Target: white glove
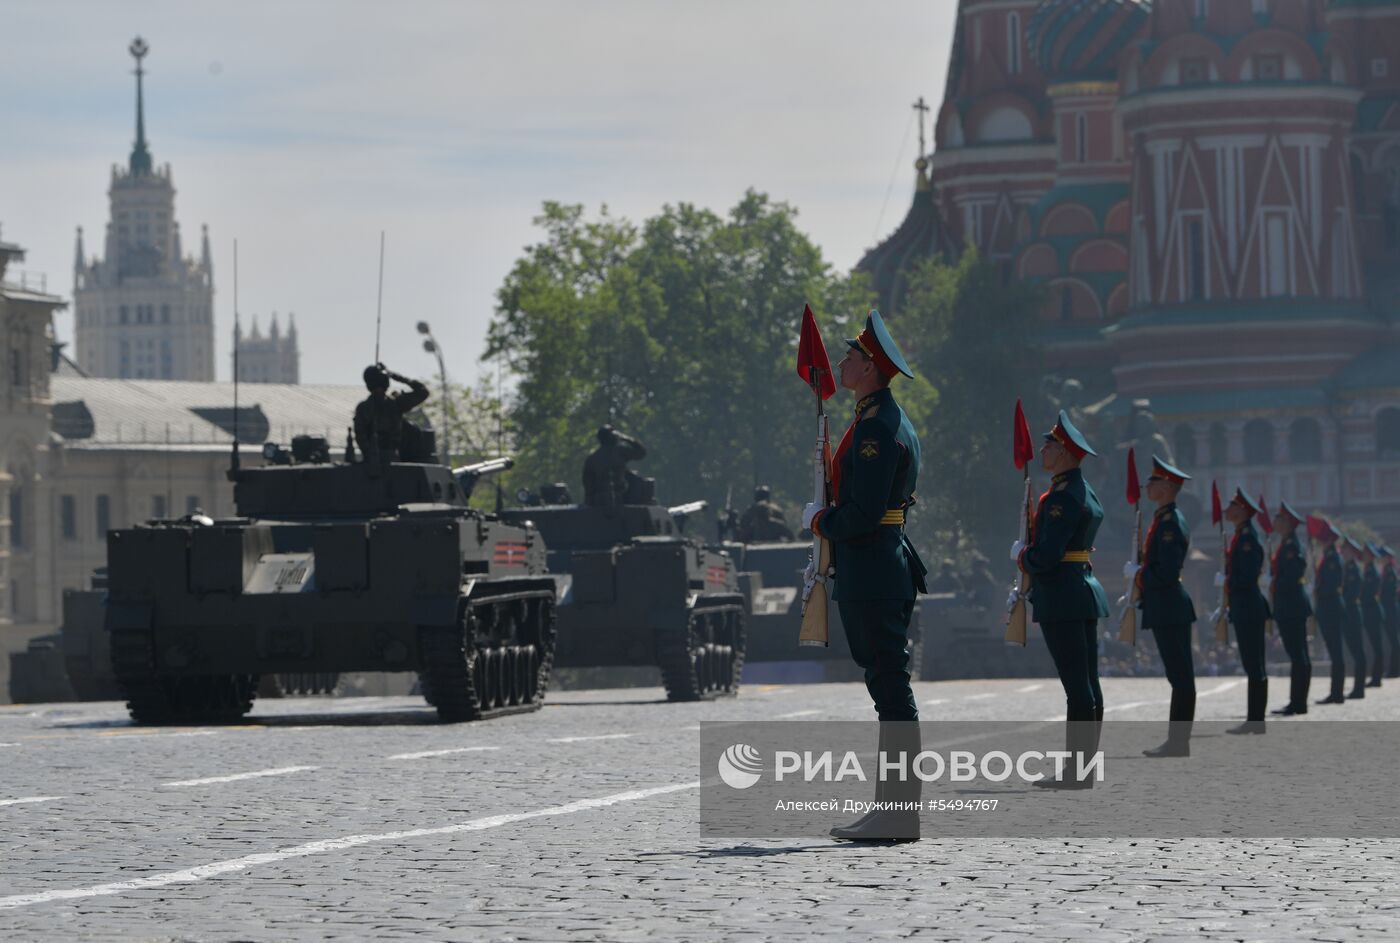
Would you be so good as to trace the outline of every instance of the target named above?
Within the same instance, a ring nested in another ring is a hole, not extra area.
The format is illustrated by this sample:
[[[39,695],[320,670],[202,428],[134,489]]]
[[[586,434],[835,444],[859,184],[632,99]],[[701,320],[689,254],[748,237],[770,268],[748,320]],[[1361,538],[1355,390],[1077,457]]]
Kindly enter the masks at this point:
[[[1012,589],[1009,594],[1006,603],[1007,612],[1009,613],[1013,611],[1020,597],[1019,593],[1016,589]]]
[[[1126,579],[1130,580],[1134,579],[1137,574],[1141,569],[1141,566],[1129,560],[1123,567],[1123,574]]]
[[[1266,596],[1270,595],[1272,583],[1272,577],[1266,575],[1262,578],[1261,585],[1262,593]]]
[[[1014,561],[1019,561],[1021,553],[1026,548],[1026,544],[1022,539],[1017,539],[1012,544],[1010,552],[1010,559]]]
[[[824,510],[824,505],[813,503],[808,503],[804,509],[802,521],[802,525],[803,529],[811,530],[812,521],[820,511]]]
[[[1224,571],[1217,571],[1214,577],[1213,585],[1216,587],[1221,587],[1225,586],[1226,578]]]

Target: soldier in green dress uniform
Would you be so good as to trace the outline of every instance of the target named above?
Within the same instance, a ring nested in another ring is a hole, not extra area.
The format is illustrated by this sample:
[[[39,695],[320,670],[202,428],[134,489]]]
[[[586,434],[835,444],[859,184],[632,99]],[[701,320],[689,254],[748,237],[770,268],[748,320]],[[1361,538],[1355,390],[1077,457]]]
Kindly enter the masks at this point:
[[[920,466],[920,440],[888,386],[895,375],[914,376],[877,311],[871,311],[861,336],[847,341],[849,351],[837,366],[841,385],[856,395],[855,416],[832,458],[833,505],[807,504],[802,526],[832,542],[836,600],[853,659],[862,669],[880,724],[881,753],[906,753],[906,769],[919,751],[918,712],[910,681],[909,626],[918,592],[926,592],[926,569],[904,533],[905,514],[913,502]],[[831,829],[834,837],[852,840],[918,840],[918,812],[876,811],[847,827]],[[904,782],[878,783],[876,801],[909,802],[919,799],[919,781],[912,777]]]
[[[1319,627],[1330,661],[1330,691],[1328,696],[1318,701],[1320,705],[1345,703],[1345,689],[1346,671],[1342,625],[1344,617],[1342,594],[1344,567],[1337,545],[1338,535],[1328,522],[1321,520],[1319,537],[1323,548],[1317,563],[1313,594],[1313,602]]]
[[[1190,545],[1190,530],[1184,517],[1175,500],[1189,475],[1154,454],[1152,472],[1147,481],[1146,496],[1157,505],[1146,539],[1141,566],[1133,575],[1139,594],[1142,628],[1152,631],[1171,689],[1168,738],[1160,747],[1142,751],[1150,757],[1189,756],[1189,743],[1196,703],[1196,691],[1192,649],[1192,627],[1196,619],[1193,603],[1180,578]]]
[[[1225,579],[1228,597],[1229,619],[1234,628],[1240,659],[1247,678],[1247,714],[1245,723],[1229,729],[1230,734],[1261,734],[1265,732],[1265,713],[1267,705],[1267,682],[1264,627],[1270,616],[1268,604],[1258,585],[1265,558],[1264,549],[1253,524],[1253,517],[1261,511],[1260,505],[1238,488],[1224,512],[1225,519],[1235,526],[1235,532],[1228,549],[1225,567]]]
[[[1360,598],[1363,625],[1369,646],[1368,663],[1371,670],[1367,687],[1380,687],[1382,682],[1384,658],[1382,635],[1383,631],[1384,611],[1380,597],[1381,579],[1377,563],[1379,552],[1374,544],[1367,542],[1362,545],[1362,582]]]
[[[1397,579],[1394,551],[1387,545],[1381,545],[1379,549],[1383,563],[1380,595],[1385,617],[1384,622],[1389,645],[1389,662],[1384,677],[1393,678],[1400,677],[1400,600],[1397,600],[1397,590],[1400,590],[1400,579]]]
[[[1352,691],[1346,696],[1350,699],[1361,699],[1365,697],[1367,659],[1364,642],[1363,615],[1360,603],[1361,588],[1363,582],[1360,564],[1362,549],[1360,542],[1351,537],[1344,537],[1340,544],[1344,560],[1342,584],[1342,635],[1352,659],[1355,679]]]
[[[1286,716],[1307,713],[1312,667],[1309,653],[1306,627],[1313,610],[1306,593],[1307,562],[1298,534],[1298,528],[1305,520],[1285,501],[1280,503],[1272,525],[1279,536],[1279,544],[1271,562],[1271,608],[1282,641],[1291,663],[1289,701],[1284,707],[1274,710],[1273,714]]]
[[[1083,458],[1097,454],[1062,409],[1053,428],[1045,435],[1040,455],[1042,468],[1052,474],[1050,488],[1040,497],[1027,543],[1017,540],[1011,551],[1020,568],[1031,576],[1031,601],[1034,619],[1040,625],[1066,696],[1066,748],[1072,753],[1092,753],[1097,749],[1098,725],[1102,720],[1104,705],[1098,670],[1098,620],[1110,614],[1106,596],[1091,567],[1090,552],[1104,516],[1103,507],[1079,468]],[[1046,779],[1035,782],[1037,786],[1049,788],[1090,788],[1092,780]]]

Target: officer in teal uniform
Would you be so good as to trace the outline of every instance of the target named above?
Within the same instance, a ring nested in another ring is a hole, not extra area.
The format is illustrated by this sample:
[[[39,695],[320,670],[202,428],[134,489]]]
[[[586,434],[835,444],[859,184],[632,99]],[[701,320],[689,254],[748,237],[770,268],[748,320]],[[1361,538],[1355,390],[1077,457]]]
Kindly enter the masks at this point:
[[[1342,635],[1353,661],[1355,681],[1352,691],[1346,696],[1351,699],[1365,698],[1366,670],[1367,665],[1363,633],[1363,616],[1360,603],[1362,580],[1360,565],[1362,550],[1361,544],[1353,538],[1344,536],[1341,545],[1344,560],[1342,586]]]
[[[1384,655],[1382,638],[1384,614],[1380,598],[1380,573],[1376,564],[1379,553],[1374,544],[1367,542],[1362,547],[1362,582],[1360,596],[1362,621],[1370,651],[1368,661],[1371,671],[1368,687],[1379,687],[1382,682]]]
[[[1400,677],[1400,606],[1397,599],[1397,591],[1400,587],[1400,579],[1397,579],[1394,551],[1386,544],[1379,547],[1384,565],[1381,578],[1381,600],[1385,615],[1385,626],[1390,648],[1390,657],[1385,677],[1392,678]]]
[[[871,310],[861,336],[846,341],[850,349],[837,366],[841,385],[857,397],[855,415],[832,459],[832,506],[807,505],[802,525],[832,542],[835,573],[834,593],[853,658],[861,668],[881,726],[881,750],[889,754],[904,752],[911,758],[918,753],[918,712],[910,681],[909,626],[918,592],[926,592],[926,569],[904,533],[905,516],[914,499],[920,465],[920,441],[888,386],[895,375],[914,376],[877,311]],[[918,813],[876,811],[848,827],[831,829],[834,837],[855,840],[917,840],[919,832]],[[876,801],[910,801],[919,798],[919,780],[903,783],[880,783]]]
[[[1098,726],[1103,716],[1103,700],[1098,671],[1098,620],[1110,614],[1106,597],[1091,568],[1090,551],[1104,516],[1100,502],[1082,474],[1080,464],[1085,457],[1097,455],[1062,409],[1055,425],[1044,437],[1041,453],[1041,467],[1052,474],[1050,489],[1040,497],[1027,545],[1018,540],[1011,548],[1020,568],[1031,576],[1030,598],[1035,621],[1040,625],[1066,695],[1066,745],[1071,753],[1093,753],[1097,748]],[[1048,788],[1090,788],[1092,780],[1048,779],[1038,780],[1035,785]]]
[[[1280,503],[1274,518],[1274,529],[1279,536],[1279,544],[1271,562],[1271,608],[1282,641],[1291,663],[1289,702],[1271,713],[1287,716],[1307,713],[1312,668],[1306,632],[1307,620],[1314,613],[1305,589],[1308,565],[1298,534],[1298,528],[1305,520],[1286,501]]]
[[[1267,681],[1264,627],[1270,616],[1268,604],[1258,585],[1265,559],[1264,549],[1253,524],[1254,517],[1262,508],[1239,488],[1224,512],[1225,519],[1235,526],[1235,532],[1228,549],[1225,573],[1230,621],[1234,627],[1240,659],[1247,678],[1247,717],[1244,723],[1226,732],[1240,734],[1261,734],[1265,732],[1265,713],[1267,705]]]
[[[1328,522],[1323,521],[1320,539],[1324,547],[1316,566],[1313,600],[1320,634],[1322,635],[1331,665],[1330,690],[1329,696],[1318,701],[1320,705],[1345,703],[1345,686],[1346,672],[1342,625],[1344,618],[1342,595],[1344,568],[1337,546],[1338,535]]]
[[[1147,481],[1146,496],[1157,505],[1146,539],[1141,566],[1133,576],[1138,590],[1142,629],[1151,630],[1171,688],[1168,739],[1159,747],[1143,751],[1146,756],[1155,757],[1190,756],[1189,743],[1196,702],[1196,691],[1192,649],[1192,627],[1197,618],[1193,603],[1180,578],[1191,545],[1189,527],[1175,500],[1190,476],[1154,454],[1152,472]]]

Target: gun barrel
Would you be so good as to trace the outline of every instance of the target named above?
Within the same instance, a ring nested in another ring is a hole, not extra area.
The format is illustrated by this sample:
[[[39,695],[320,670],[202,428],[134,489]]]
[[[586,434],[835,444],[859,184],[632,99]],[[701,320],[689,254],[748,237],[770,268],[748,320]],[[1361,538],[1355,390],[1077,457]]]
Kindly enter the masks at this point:
[[[704,500],[699,500],[684,504],[673,506],[668,508],[668,512],[673,516],[686,515],[697,513],[704,510],[708,507],[708,502]]]
[[[490,474],[502,472],[511,469],[514,463],[513,458],[508,456],[501,457],[463,466],[452,470],[453,475],[458,477],[465,476],[478,477]]]

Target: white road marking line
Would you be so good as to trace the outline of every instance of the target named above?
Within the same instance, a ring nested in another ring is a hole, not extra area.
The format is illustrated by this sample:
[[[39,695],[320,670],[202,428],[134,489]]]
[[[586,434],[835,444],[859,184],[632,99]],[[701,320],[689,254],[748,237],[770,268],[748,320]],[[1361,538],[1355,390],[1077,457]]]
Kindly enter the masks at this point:
[[[816,715],[822,712],[818,710],[802,710],[783,714],[777,715],[776,719],[788,719]]]
[[[160,731],[136,732],[114,731],[99,732],[96,737],[106,740],[121,739],[187,737],[216,735],[221,732],[217,730],[200,730],[196,731],[168,732]]]
[[[0,800],[0,806],[5,806],[38,803],[61,800],[66,797],[58,796],[39,796],[37,797],[28,797]]]
[[[1032,684],[1016,689],[1015,693],[1021,694],[1034,692],[1045,686],[1042,684]]]
[[[680,728],[681,731],[698,731],[702,729],[700,725],[693,725]]]
[[[1157,700],[1153,701],[1148,701],[1130,702],[1121,704],[1104,707],[1104,714],[1120,711],[1128,710],[1140,707],[1152,705],[1169,704],[1170,702],[1166,700]]]
[[[317,766],[294,766],[289,767],[270,769],[223,776],[168,782],[160,785],[167,787],[185,787],[230,782],[317,770]]]
[[[1222,693],[1244,684],[1246,679],[1241,678],[1226,682],[1211,690],[1199,693],[1198,697],[1204,697]]]
[[[52,890],[38,893],[0,897],[0,909],[11,909],[60,900],[69,900],[111,895],[163,886],[192,883],[225,874],[242,871],[255,866],[376,843],[382,843],[484,830],[531,819],[567,815],[675,792],[701,788],[697,781],[623,792],[528,812],[490,816],[446,826],[385,833],[353,835],[303,844],[270,852],[243,856],[182,870],[125,881],[84,887]]]
[[[552,739],[545,741],[549,743],[569,743],[590,741],[607,740],[629,738],[634,735],[630,733],[619,733],[615,734],[578,736],[572,736]]]
[[[923,704],[927,706],[933,706],[947,703],[949,699],[943,698],[936,698],[923,701]]]
[[[994,693],[978,693],[980,694],[967,695],[964,699],[969,701],[989,699],[998,696]]]
[[[17,743],[10,743],[0,743],[0,747],[17,747],[20,745]]]
[[[501,748],[494,746],[472,746],[467,747],[425,751],[398,754],[389,756],[388,759],[396,760],[417,759],[473,752],[497,750]]]

